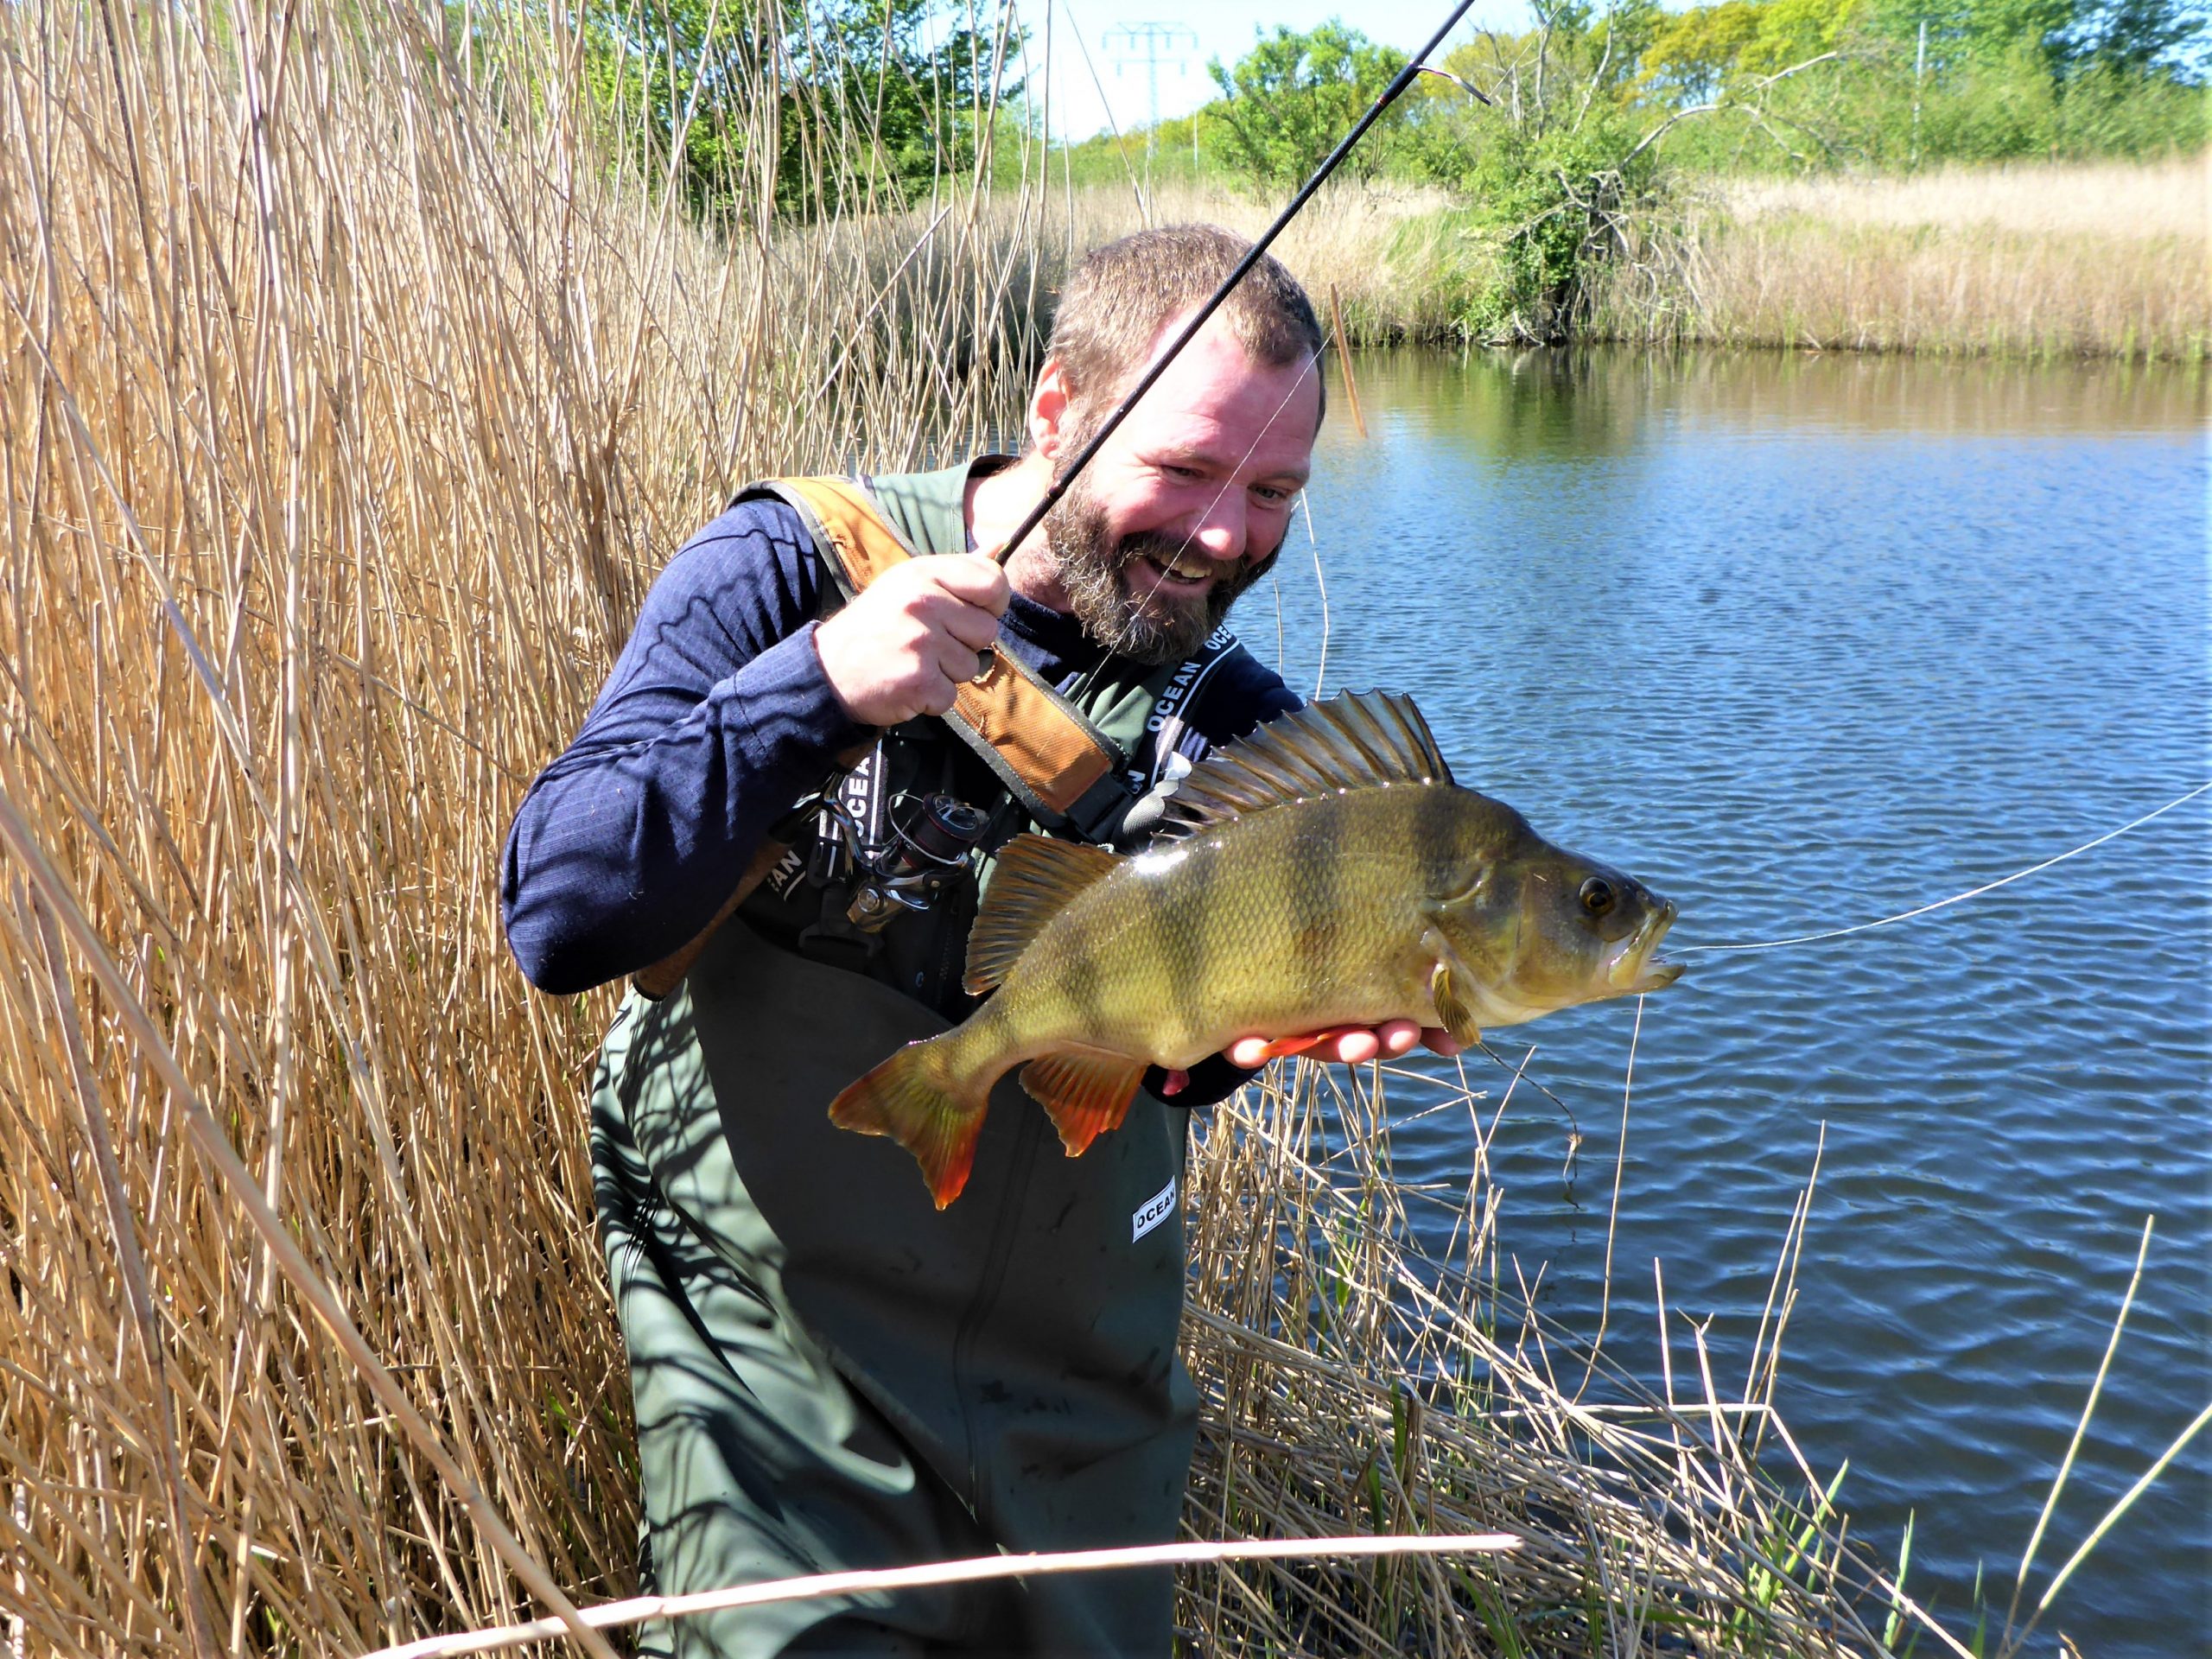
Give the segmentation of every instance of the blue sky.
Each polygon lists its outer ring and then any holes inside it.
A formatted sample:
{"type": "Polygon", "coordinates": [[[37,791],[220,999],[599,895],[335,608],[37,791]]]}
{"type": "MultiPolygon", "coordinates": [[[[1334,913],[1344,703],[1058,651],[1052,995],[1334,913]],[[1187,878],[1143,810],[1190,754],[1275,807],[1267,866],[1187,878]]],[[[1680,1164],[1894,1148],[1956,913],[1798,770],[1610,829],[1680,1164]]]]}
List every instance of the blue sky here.
{"type": "MultiPolygon", "coordinates": [[[[1409,52],[1423,43],[1451,10],[1452,0],[1405,0],[1381,6],[1368,0],[1014,0],[1030,41],[1032,95],[1049,92],[1052,134],[1079,138],[1103,130],[1110,118],[1124,128],[1149,118],[1147,73],[1122,29],[1129,24],[1161,23],[1187,31],[1173,54],[1179,70],[1163,50],[1159,78],[1160,112],[1164,118],[1186,113],[1214,95],[1205,66],[1212,56],[1230,63],[1250,48],[1257,30],[1285,26],[1303,30],[1337,16],[1373,39],[1409,52]],[[1048,73],[1035,67],[1045,48],[1048,6],[1050,10],[1052,60],[1048,73]]],[[[1524,28],[1529,13],[1525,0],[1478,0],[1452,40],[1462,39],[1471,27],[1524,28]]]]}

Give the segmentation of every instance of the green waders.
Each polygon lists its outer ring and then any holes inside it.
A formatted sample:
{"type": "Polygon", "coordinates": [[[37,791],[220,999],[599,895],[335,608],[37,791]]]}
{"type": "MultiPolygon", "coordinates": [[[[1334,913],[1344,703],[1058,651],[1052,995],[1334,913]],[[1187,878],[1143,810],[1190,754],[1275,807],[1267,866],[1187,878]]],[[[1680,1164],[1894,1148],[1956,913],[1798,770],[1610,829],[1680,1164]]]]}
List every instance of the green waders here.
{"type": "MultiPolygon", "coordinates": [[[[619,1317],[628,1349],[639,1432],[649,1588],[665,1595],[794,1575],[1020,1551],[1163,1542],[1174,1537],[1193,1440],[1196,1400],[1176,1351],[1185,1268],[1179,1193],[1186,1116],[1141,1091],[1122,1128],[1071,1161],[1041,1112],[1009,1077],[996,1090],[965,1196],[940,1214],[902,1147],[832,1127],[824,1109],[839,1088],[904,1044],[946,1028],[938,1014],[875,979],[766,944],[740,915],[717,930],[678,987],[657,1002],[632,991],[606,1040],[592,1109],[595,1194],[619,1317]]],[[[747,1659],[783,1652],[1166,1655],[1172,1643],[1166,1571],[1069,1576],[750,1610],[669,1622],[646,1636],[645,1651],[688,1659],[747,1659]]],[[[935,521],[899,526],[927,553],[958,528],[957,475],[893,481],[931,500],[935,521]]]]}

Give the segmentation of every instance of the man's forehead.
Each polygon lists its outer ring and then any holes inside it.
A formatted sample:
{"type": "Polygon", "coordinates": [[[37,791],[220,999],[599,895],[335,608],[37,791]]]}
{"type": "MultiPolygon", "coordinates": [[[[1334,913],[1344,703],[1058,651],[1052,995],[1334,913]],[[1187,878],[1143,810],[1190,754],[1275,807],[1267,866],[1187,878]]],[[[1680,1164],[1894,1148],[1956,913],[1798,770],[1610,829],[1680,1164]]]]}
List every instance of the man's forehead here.
{"type": "MultiPolygon", "coordinates": [[[[1274,365],[1258,360],[1217,314],[1164,371],[1132,411],[1131,418],[1160,436],[1170,427],[1182,430],[1185,442],[1232,441],[1240,450],[1264,433],[1270,440],[1281,434],[1302,445],[1309,444],[1318,422],[1319,390],[1318,369],[1311,360],[1274,365]]],[[[1187,316],[1169,321],[1163,351],[1187,320],[1187,316]]]]}
{"type": "MultiPolygon", "coordinates": [[[[1239,338],[1225,308],[1211,315],[1178,358],[1163,373],[1163,380],[1174,375],[1185,362],[1212,359],[1225,364],[1233,359],[1255,376],[1281,374],[1291,365],[1266,364],[1253,356],[1249,347],[1239,338]]],[[[1170,353],[1199,307],[1173,314],[1160,326],[1141,365],[1126,378],[1122,395],[1170,353]]],[[[1311,370],[1313,360],[1310,357],[1304,365],[1311,370]]]]}

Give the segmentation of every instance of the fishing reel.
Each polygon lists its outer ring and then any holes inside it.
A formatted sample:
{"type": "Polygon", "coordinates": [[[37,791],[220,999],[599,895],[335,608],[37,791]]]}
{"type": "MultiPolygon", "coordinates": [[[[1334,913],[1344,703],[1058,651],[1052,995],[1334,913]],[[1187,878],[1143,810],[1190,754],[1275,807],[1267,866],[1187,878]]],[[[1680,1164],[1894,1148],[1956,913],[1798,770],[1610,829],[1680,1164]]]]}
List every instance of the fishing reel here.
{"type": "Polygon", "coordinates": [[[970,854],[982,838],[988,823],[986,813],[945,793],[920,798],[905,797],[893,802],[889,822],[893,839],[861,868],[862,877],[855,886],[847,918],[864,931],[879,931],[899,916],[927,911],[955,878],[967,868],[970,854]]]}
{"type": "MultiPolygon", "coordinates": [[[[942,791],[924,797],[905,793],[893,799],[882,817],[886,834],[872,836],[849,802],[825,792],[821,810],[837,827],[831,861],[849,861],[851,887],[846,920],[865,933],[878,933],[898,918],[927,911],[969,865],[970,855],[987,833],[989,817],[981,810],[942,791]]],[[[834,837],[824,834],[817,846],[830,846],[834,837]]],[[[824,885],[837,873],[824,871],[824,885]]]]}

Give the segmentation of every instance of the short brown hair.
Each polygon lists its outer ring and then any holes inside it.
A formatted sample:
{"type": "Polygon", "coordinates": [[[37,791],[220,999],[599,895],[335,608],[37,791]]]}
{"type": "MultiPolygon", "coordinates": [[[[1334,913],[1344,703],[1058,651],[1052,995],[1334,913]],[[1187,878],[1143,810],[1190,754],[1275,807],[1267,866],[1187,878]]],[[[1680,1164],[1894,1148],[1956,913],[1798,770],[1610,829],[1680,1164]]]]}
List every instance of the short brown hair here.
{"type": "MultiPolygon", "coordinates": [[[[1060,361],[1087,427],[1096,421],[1134,379],[1169,321],[1199,307],[1249,251],[1251,243],[1219,226],[1193,224],[1144,230],[1095,250],[1082,261],[1063,290],[1047,346],[1047,356],[1060,361]]],[[[1260,259],[1216,312],[1257,364],[1272,368],[1318,361],[1324,340],[1314,310],[1302,287],[1271,254],[1260,259]]]]}

